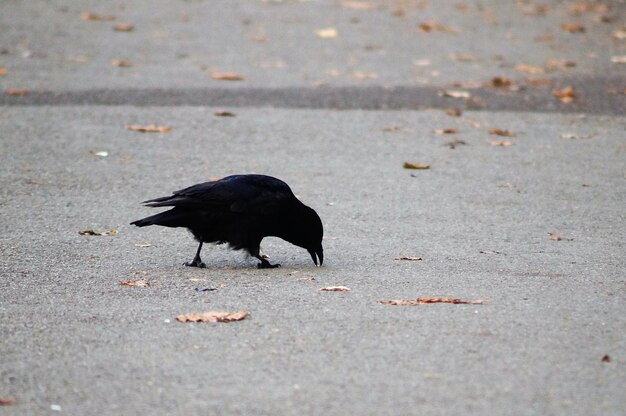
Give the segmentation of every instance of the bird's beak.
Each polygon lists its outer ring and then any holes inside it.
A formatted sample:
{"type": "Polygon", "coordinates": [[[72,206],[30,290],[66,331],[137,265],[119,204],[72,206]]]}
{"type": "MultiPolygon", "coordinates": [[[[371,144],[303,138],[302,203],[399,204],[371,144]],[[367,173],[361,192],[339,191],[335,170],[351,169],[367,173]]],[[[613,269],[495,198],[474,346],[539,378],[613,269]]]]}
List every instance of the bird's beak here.
{"type": "Polygon", "coordinates": [[[309,250],[309,252],[316,266],[320,267],[323,263],[323,250],[320,246],[318,249],[314,250],[309,250]],[[318,258],[319,260],[319,265],[318,262],[318,258]]]}

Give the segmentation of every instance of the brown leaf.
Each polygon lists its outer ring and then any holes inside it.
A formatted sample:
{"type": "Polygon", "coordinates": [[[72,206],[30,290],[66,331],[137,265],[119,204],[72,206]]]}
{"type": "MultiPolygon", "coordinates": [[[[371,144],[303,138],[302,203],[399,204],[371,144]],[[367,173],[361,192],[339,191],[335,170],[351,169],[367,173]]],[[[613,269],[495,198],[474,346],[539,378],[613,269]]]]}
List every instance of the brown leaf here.
{"type": "Polygon", "coordinates": [[[25,96],[29,93],[28,92],[27,90],[19,89],[9,89],[5,92],[9,95],[23,97],[21,96],[25,96]]]}
{"type": "Polygon", "coordinates": [[[492,135],[497,135],[507,137],[516,137],[516,134],[511,132],[507,130],[497,129],[491,129],[487,132],[492,135]]]}
{"type": "Polygon", "coordinates": [[[548,232],[549,238],[551,240],[556,241],[560,241],[563,239],[559,233],[553,232],[548,232]]]}
{"type": "Polygon", "coordinates": [[[15,398],[7,397],[5,398],[0,398],[0,406],[7,406],[14,405],[16,402],[15,398]]]}
{"type": "Polygon", "coordinates": [[[383,300],[379,301],[380,304],[393,305],[410,305],[410,306],[422,304],[440,303],[463,304],[483,304],[483,300],[479,300],[465,301],[460,299],[454,298],[418,298],[414,300],[383,300]]]}
{"type": "Polygon", "coordinates": [[[334,28],[327,28],[323,29],[320,29],[316,31],[315,32],[316,35],[321,38],[336,38],[338,35],[338,31],[334,28]]]}
{"type": "Polygon", "coordinates": [[[559,27],[562,29],[571,33],[581,33],[586,31],[585,26],[582,24],[574,23],[576,24],[563,24],[559,27]]]}
{"type": "Polygon", "coordinates": [[[606,363],[611,362],[611,359],[609,355],[604,355],[601,360],[601,361],[606,363]]]}
{"type": "Polygon", "coordinates": [[[119,67],[123,67],[125,68],[134,66],[135,65],[131,62],[132,61],[115,59],[111,61],[112,66],[119,67]]]}
{"type": "Polygon", "coordinates": [[[209,311],[200,313],[194,312],[179,315],[175,318],[180,322],[223,322],[225,323],[242,320],[250,316],[250,312],[248,311],[229,312],[219,311],[209,311]]]}
{"type": "Polygon", "coordinates": [[[429,20],[419,24],[419,30],[425,33],[433,31],[445,32],[450,33],[456,33],[459,31],[457,30],[433,20],[429,20]]]}
{"type": "Polygon", "coordinates": [[[576,64],[577,65],[575,61],[551,59],[547,61],[546,65],[548,69],[553,70],[563,68],[569,68],[576,67],[576,64]]]}
{"type": "Polygon", "coordinates": [[[450,116],[457,117],[461,116],[462,114],[462,110],[457,108],[449,108],[446,110],[446,114],[450,116]]]}
{"type": "Polygon", "coordinates": [[[515,66],[515,69],[521,72],[531,73],[533,74],[544,73],[545,69],[541,67],[523,64],[519,64],[515,66]]]}
{"type": "Polygon", "coordinates": [[[442,129],[437,129],[433,131],[433,133],[441,135],[444,134],[454,134],[458,133],[458,129],[456,128],[446,128],[442,129]]]}
{"type": "Polygon", "coordinates": [[[215,117],[216,116],[227,117],[234,117],[237,115],[233,112],[229,111],[216,111],[218,112],[214,112],[215,117]]]}
{"type": "Polygon", "coordinates": [[[504,77],[493,77],[487,85],[488,86],[496,88],[507,88],[512,86],[512,81],[504,77]]]}
{"type": "Polygon", "coordinates": [[[525,78],[526,83],[528,83],[528,85],[535,86],[549,86],[553,84],[553,80],[544,78],[525,78]]]}
{"type": "Polygon", "coordinates": [[[151,125],[129,125],[128,124],[127,129],[131,131],[143,132],[158,133],[162,133],[169,132],[173,129],[172,128],[168,126],[161,126],[153,124],[149,124],[151,125]]]}
{"type": "Polygon", "coordinates": [[[403,256],[399,257],[395,257],[394,260],[401,260],[414,261],[423,260],[423,258],[418,256],[403,256]]]}
{"type": "Polygon", "coordinates": [[[215,72],[211,74],[211,78],[215,79],[215,80],[236,81],[240,81],[245,79],[246,78],[238,74],[232,73],[219,73],[215,72]]]}
{"type": "Polygon", "coordinates": [[[0,76],[6,76],[8,72],[6,68],[0,68],[0,76]]]}
{"type": "Polygon", "coordinates": [[[508,147],[513,145],[513,142],[508,140],[497,140],[499,141],[494,140],[493,141],[489,141],[490,144],[494,146],[508,147]]]}
{"type": "Polygon", "coordinates": [[[561,102],[566,103],[570,103],[574,101],[576,96],[576,89],[573,87],[569,86],[560,90],[556,89],[552,91],[552,95],[558,98],[561,102]]]}
{"type": "Polygon", "coordinates": [[[320,291],[340,291],[344,292],[346,291],[350,291],[350,288],[343,286],[330,286],[326,287],[320,288],[320,291]]]}
{"type": "Polygon", "coordinates": [[[121,23],[120,23],[113,26],[113,30],[118,31],[126,32],[133,31],[135,27],[133,24],[121,23]]]}
{"type": "Polygon", "coordinates": [[[415,163],[405,162],[403,166],[406,169],[429,169],[430,167],[431,166],[427,164],[415,163]]]}
{"type": "Polygon", "coordinates": [[[108,231],[98,232],[91,229],[86,229],[88,230],[80,230],[79,233],[80,235],[101,236],[109,236],[116,235],[120,232],[119,231],[115,229],[108,231]]]}
{"type": "Polygon", "coordinates": [[[85,20],[98,21],[110,21],[115,19],[115,16],[106,14],[99,14],[91,12],[85,12],[80,15],[81,19],[85,20]]]}
{"type": "Polygon", "coordinates": [[[134,280],[122,281],[121,280],[120,285],[124,286],[141,287],[148,287],[150,286],[150,282],[148,280],[144,279],[140,279],[138,280],[134,280]]]}

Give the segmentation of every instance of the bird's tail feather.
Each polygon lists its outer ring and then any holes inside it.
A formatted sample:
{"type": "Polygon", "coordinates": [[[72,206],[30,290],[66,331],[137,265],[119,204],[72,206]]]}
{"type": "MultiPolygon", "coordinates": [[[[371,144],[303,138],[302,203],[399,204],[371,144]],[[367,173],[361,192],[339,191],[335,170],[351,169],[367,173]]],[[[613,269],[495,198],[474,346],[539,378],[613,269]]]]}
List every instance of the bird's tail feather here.
{"type": "Polygon", "coordinates": [[[130,223],[139,227],[154,225],[158,225],[170,227],[185,227],[192,219],[188,213],[175,209],[171,209],[171,210],[159,213],[130,223]]]}

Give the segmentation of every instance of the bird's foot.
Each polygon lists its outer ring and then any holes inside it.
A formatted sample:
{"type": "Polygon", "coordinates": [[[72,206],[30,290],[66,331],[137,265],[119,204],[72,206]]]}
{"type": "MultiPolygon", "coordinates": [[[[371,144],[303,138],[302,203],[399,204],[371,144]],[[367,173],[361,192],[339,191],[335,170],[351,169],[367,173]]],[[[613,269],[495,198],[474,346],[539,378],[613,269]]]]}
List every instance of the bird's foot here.
{"type": "Polygon", "coordinates": [[[259,269],[272,268],[277,268],[282,266],[279,264],[274,264],[268,263],[270,262],[263,258],[262,258],[260,264],[259,262],[257,266],[259,269]]]}
{"type": "Polygon", "coordinates": [[[190,267],[206,268],[206,264],[199,259],[194,259],[194,260],[187,262],[183,263],[183,265],[190,267]]]}

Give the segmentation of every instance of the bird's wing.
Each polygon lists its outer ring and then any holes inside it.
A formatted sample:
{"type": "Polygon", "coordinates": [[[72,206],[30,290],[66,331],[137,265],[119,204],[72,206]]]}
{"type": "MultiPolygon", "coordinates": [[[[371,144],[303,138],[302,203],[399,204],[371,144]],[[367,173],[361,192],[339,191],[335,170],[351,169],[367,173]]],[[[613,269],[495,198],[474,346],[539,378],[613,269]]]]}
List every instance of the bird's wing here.
{"type": "Polygon", "coordinates": [[[156,207],[169,206],[196,208],[204,208],[227,209],[232,212],[241,213],[268,214],[278,213],[290,205],[296,198],[287,184],[275,178],[262,175],[233,175],[217,181],[202,183],[174,192],[172,196],[153,199],[145,202],[148,206],[156,207]]]}

